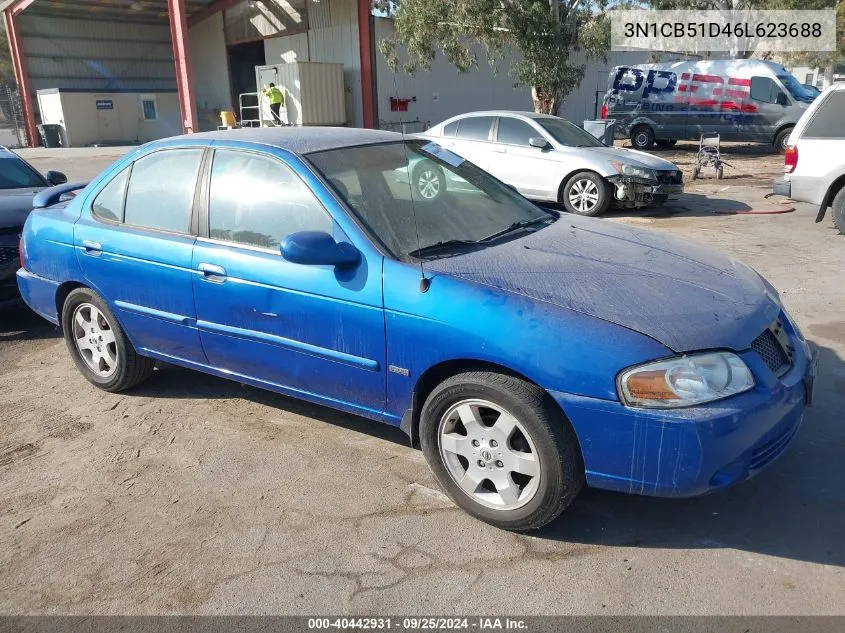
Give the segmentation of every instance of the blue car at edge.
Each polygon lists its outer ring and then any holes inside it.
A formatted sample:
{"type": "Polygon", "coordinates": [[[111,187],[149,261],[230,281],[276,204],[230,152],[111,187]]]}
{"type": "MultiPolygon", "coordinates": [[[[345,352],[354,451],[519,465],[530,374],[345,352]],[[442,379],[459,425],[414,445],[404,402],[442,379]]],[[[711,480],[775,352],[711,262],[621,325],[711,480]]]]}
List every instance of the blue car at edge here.
{"type": "Polygon", "coordinates": [[[39,193],[22,235],[21,295],[31,308],[61,328],[75,363],[85,378],[106,391],[126,390],[148,378],[159,360],[261,387],[401,427],[421,449],[442,487],[465,511],[500,528],[529,531],[558,517],[584,486],[666,497],[698,496],[746,479],[776,460],[795,437],[811,399],[817,358],[767,280],[740,262],[662,234],[537,207],[481,169],[429,141],[381,131],[322,128],[273,128],[196,134],[149,143],[126,155],[67,202],[62,195],[83,185],[63,185],[39,193]],[[461,186],[431,200],[417,198],[404,171],[421,160],[461,186]]]}

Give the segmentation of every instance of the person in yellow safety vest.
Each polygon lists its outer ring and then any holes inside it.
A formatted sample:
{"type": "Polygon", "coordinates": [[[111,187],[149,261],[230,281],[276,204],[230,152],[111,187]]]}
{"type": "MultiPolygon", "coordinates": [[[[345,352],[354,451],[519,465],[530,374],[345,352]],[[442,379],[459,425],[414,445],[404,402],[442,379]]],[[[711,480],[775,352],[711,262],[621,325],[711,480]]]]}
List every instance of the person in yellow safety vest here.
{"type": "Polygon", "coordinates": [[[284,106],[284,94],[274,83],[270,83],[269,86],[265,85],[263,93],[268,99],[273,118],[274,124],[281,124],[282,122],[280,114],[280,109],[283,104],[284,106]]]}

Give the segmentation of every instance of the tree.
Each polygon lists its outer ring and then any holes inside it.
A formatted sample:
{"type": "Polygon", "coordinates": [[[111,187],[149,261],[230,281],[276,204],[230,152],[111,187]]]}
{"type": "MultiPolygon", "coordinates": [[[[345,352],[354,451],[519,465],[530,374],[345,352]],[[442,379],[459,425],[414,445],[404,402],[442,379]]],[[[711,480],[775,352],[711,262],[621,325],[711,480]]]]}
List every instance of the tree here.
{"type": "Polygon", "coordinates": [[[462,73],[478,65],[478,52],[482,52],[495,72],[507,53],[515,57],[508,71],[517,85],[531,87],[534,111],[555,114],[562,100],[581,83],[586,65],[573,63],[570,58],[571,51],[584,50],[588,58],[604,57],[609,47],[609,25],[604,13],[604,0],[560,0],[401,0],[395,5],[387,0],[376,0],[376,7],[391,12],[395,19],[395,36],[378,44],[394,73],[398,67],[397,44],[407,51],[406,71],[412,73],[420,69],[428,70],[438,50],[462,73]]]}
{"type": "MultiPolygon", "coordinates": [[[[833,81],[833,77],[836,66],[845,63],[845,0],[838,0],[836,7],[836,50],[832,52],[809,52],[791,53],[786,56],[787,61],[793,65],[804,65],[814,68],[824,68],[824,87],[828,87],[833,81]]],[[[830,0],[785,0],[786,9],[817,9],[832,8],[830,0]]]]}

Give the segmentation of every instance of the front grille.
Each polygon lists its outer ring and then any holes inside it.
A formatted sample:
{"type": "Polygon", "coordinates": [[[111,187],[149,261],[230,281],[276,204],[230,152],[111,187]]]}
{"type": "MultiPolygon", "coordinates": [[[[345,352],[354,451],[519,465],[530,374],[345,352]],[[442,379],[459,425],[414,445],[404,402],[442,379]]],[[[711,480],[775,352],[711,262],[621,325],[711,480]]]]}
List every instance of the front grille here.
{"type": "Polygon", "coordinates": [[[789,369],[791,362],[786,352],[782,347],[774,333],[768,328],[751,343],[751,349],[758,354],[773,373],[780,375],[789,369]]]}
{"type": "Polygon", "coordinates": [[[657,174],[658,182],[661,184],[682,184],[683,180],[682,172],[678,170],[673,171],[658,171],[657,174]]]}
{"type": "Polygon", "coordinates": [[[0,247],[0,266],[5,266],[13,261],[17,261],[19,256],[17,247],[0,247]]]}

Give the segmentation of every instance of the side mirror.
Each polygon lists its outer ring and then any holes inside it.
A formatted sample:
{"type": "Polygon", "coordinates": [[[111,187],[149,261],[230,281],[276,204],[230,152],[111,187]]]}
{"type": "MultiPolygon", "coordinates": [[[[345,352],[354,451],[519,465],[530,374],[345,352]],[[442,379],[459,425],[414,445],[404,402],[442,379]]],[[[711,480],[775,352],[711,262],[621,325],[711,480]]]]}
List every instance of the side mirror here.
{"type": "Polygon", "coordinates": [[[776,104],[779,105],[784,106],[788,105],[788,101],[786,95],[782,92],[778,92],[777,96],[776,97],[776,104]]]}
{"type": "Polygon", "coordinates": [[[541,137],[530,137],[529,140],[529,146],[541,149],[546,149],[550,147],[549,143],[545,138],[541,137]]]}
{"type": "Polygon", "coordinates": [[[51,170],[46,173],[46,178],[48,182],[52,185],[58,185],[67,183],[68,180],[65,174],[61,172],[51,170]]]}
{"type": "Polygon", "coordinates": [[[359,263],[361,256],[359,251],[349,243],[337,243],[332,236],[325,232],[319,231],[303,231],[289,235],[283,242],[280,248],[281,254],[284,259],[293,263],[308,265],[316,265],[351,266],[359,263]]]}

